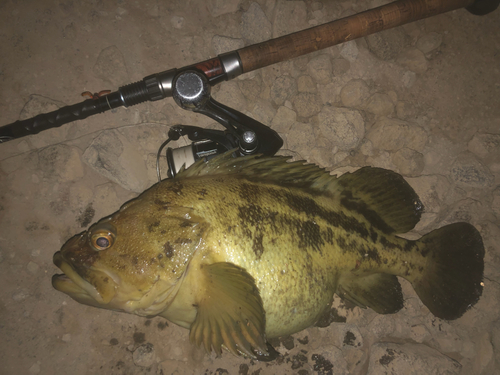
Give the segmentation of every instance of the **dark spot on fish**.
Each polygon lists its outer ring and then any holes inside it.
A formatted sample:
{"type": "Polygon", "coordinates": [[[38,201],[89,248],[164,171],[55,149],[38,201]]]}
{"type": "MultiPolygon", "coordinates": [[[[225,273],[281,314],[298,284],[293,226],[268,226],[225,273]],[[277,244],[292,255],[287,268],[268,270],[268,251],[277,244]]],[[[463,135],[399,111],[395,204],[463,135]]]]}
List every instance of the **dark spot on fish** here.
{"type": "Polygon", "coordinates": [[[109,342],[110,344],[110,345],[114,346],[118,344],[119,343],[118,339],[114,338],[112,338],[112,340],[111,338],[109,342]]]}
{"type": "Polygon", "coordinates": [[[160,261],[163,257],[163,253],[162,255],[161,253],[157,255],[157,257],[160,261]]]}
{"type": "Polygon", "coordinates": [[[298,247],[302,249],[311,248],[317,251],[322,255],[321,247],[325,244],[320,233],[320,226],[315,222],[310,220],[308,221],[298,221],[298,234],[300,241],[298,247]]]}
{"type": "Polygon", "coordinates": [[[338,246],[343,250],[345,250],[347,247],[347,243],[345,237],[341,236],[337,236],[336,239],[338,246]]]}
{"type": "Polygon", "coordinates": [[[116,366],[118,370],[123,369],[125,367],[125,363],[124,362],[120,360],[120,361],[117,362],[116,366]]]}
{"type": "MultiPolygon", "coordinates": [[[[404,247],[403,250],[407,252],[413,251],[416,246],[417,248],[417,244],[416,241],[407,241],[407,242],[404,247]]],[[[425,250],[425,255],[423,250],[422,255],[423,256],[425,257],[427,255],[428,249],[426,252],[425,250]]]]}
{"type": "Polygon", "coordinates": [[[379,264],[381,264],[381,260],[377,250],[373,248],[366,248],[365,246],[361,246],[359,250],[359,254],[366,260],[372,260],[379,264]]]}
{"type": "Polygon", "coordinates": [[[333,231],[329,226],[326,230],[321,232],[322,237],[325,241],[331,245],[334,243],[334,235],[333,231]]]}
{"type": "Polygon", "coordinates": [[[149,224],[148,226],[148,230],[150,233],[154,231],[156,227],[157,228],[160,224],[159,220],[154,222],[149,224]]]}
{"type": "Polygon", "coordinates": [[[192,226],[192,223],[188,221],[185,221],[181,222],[180,226],[181,228],[190,227],[192,226]]]}
{"type": "Polygon", "coordinates": [[[256,202],[258,199],[260,195],[260,191],[259,187],[253,184],[247,183],[242,183],[239,188],[239,194],[241,198],[249,202],[256,202]]]}
{"type": "Polygon", "coordinates": [[[368,205],[363,201],[359,199],[354,198],[349,190],[347,190],[342,193],[341,204],[347,209],[356,212],[364,216],[374,227],[387,234],[393,233],[394,229],[387,224],[378,214],[378,213],[368,207],[368,205]]]}
{"type": "Polygon", "coordinates": [[[165,328],[169,326],[167,322],[165,321],[160,321],[157,325],[157,326],[160,330],[164,330],[165,328]]]}
{"type": "Polygon", "coordinates": [[[377,232],[372,229],[370,229],[370,237],[372,241],[373,242],[377,242],[378,236],[377,232]]]}
{"type": "Polygon", "coordinates": [[[104,283],[108,283],[109,279],[108,277],[105,277],[103,280],[104,283]]]}
{"type": "Polygon", "coordinates": [[[162,230],[159,232],[163,235],[166,234],[166,230],[162,230]]]}
{"type": "Polygon", "coordinates": [[[136,265],[138,264],[138,258],[137,256],[133,256],[131,259],[133,264],[136,265]]]}
{"type": "Polygon", "coordinates": [[[140,344],[145,342],[146,341],[145,337],[145,333],[139,332],[135,332],[133,335],[133,339],[135,343],[140,344]]]}
{"type": "Polygon", "coordinates": [[[174,254],[174,249],[170,243],[170,242],[167,241],[164,245],[164,251],[165,255],[167,258],[171,258],[174,254]]]}
{"type": "Polygon", "coordinates": [[[400,246],[397,245],[389,241],[386,236],[381,236],[380,238],[380,242],[382,246],[383,246],[387,249],[391,249],[389,250],[396,249],[400,249],[400,246]]]}
{"type": "Polygon", "coordinates": [[[157,205],[160,206],[161,206],[162,209],[168,209],[171,202],[161,200],[157,198],[155,198],[153,202],[157,205]]]}
{"type": "Polygon", "coordinates": [[[201,189],[201,190],[197,192],[197,193],[203,197],[207,194],[207,190],[205,189],[201,189]]]}
{"type": "Polygon", "coordinates": [[[146,325],[144,326],[150,326],[152,321],[150,320],[152,319],[147,319],[144,324],[146,325]]]}
{"type": "Polygon", "coordinates": [[[199,305],[197,304],[192,304],[193,307],[198,308],[199,305]]]}
{"type": "Polygon", "coordinates": [[[92,206],[92,203],[89,203],[86,207],[84,211],[80,213],[80,214],[76,220],[80,225],[83,228],[88,226],[92,221],[94,217],[95,213],[95,211],[92,206]]]}
{"type": "MultiPolygon", "coordinates": [[[[68,259],[71,263],[76,272],[83,277],[84,277],[90,273],[90,268],[100,257],[102,253],[97,251],[91,250],[84,248],[82,249],[78,247],[70,247],[64,251],[64,258],[68,259]]],[[[60,264],[56,264],[56,266],[60,267],[60,264]]]]}
{"type": "Polygon", "coordinates": [[[180,195],[182,194],[183,186],[179,181],[175,181],[172,185],[170,189],[173,192],[178,195],[180,195]]]}
{"type": "Polygon", "coordinates": [[[264,234],[260,233],[256,235],[253,240],[252,248],[258,260],[259,259],[260,259],[264,251],[263,243],[263,235],[264,234]]]}
{"type": "Polygon", "coordinates": [[[215,375],[219,375],[228,374],[230,373],[225,369],[221,368],[217,368],[215,371],[215,375]]]}
{"type": "Polygon", "coordinates": [[[155,259],[154,257],[150,259],[150,264],[154,264],[156,261],[156,257],[155,259]]]}

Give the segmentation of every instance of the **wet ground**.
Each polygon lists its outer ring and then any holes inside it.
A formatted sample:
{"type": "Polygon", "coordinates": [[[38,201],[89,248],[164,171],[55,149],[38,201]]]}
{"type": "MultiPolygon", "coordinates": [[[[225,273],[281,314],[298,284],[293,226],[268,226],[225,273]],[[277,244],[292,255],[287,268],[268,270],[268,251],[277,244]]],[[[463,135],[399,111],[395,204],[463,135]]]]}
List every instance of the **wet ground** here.
{"type": "MultiPolygon", "coordinates": [[[[335,300],[332,316],[321,325],[273,342],[284,357],[270,364],[247,360],[225,353],[220,359],[190,345],[187,331],[158,318],[148,319],[80,305],[51,287],[51,275],[59,272],[52,262],[52,256],[70,236],[81,231],[155,182],[155,154],[172,124],[218,127],[211,119],[180,110],[171,99],[115,110],[0,146],[0,374],[328,374],[491,374],[500,372],[500,324],[498,320],[500,293],[500,54],[500,10],[482,18],[458,10],[253,72],[213,89],[216,100],[244,112],[277,130],[285,140],[284,152],[339,173],[370,165],[391,169],[404,175],[420,196],[427,210],[412,237],[453,222],[466,221],[476,226],[483,236],[486,252],[483,298],[460,319],[448,322],[433,317],[416,296],[410,285],[404,282],[405,308],[397,314],[384,316],[335,300]]],[[[224,52],[381,5],[381,1],[198,1],[4,1],[0,2],[0,101],[1,125],[81,101],[83,91],[97,92],[137,81],[150,74],[202,61],[224,52]]]]}

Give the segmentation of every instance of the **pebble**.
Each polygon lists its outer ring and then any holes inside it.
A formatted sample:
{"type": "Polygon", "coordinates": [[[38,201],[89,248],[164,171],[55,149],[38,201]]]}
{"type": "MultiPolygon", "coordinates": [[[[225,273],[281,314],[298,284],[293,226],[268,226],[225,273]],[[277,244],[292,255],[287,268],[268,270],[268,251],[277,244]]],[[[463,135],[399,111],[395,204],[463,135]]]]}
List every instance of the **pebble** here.
{"type": "Polygon", "coordinates": [[[401,119],[404,120],[410,119],[415,117],[417,113],[415,107],[412,103],[404,101],[398,101],[396,105],[396,116],[401,119]]]}
{"type": "Polygon", "coordinates": [[[388,116],[392,114],[394,110],[394,104],[392,100],[388,94],[380,93],[376,93],[368,98],[364,107],[365,110],[378,116],[388,116]]]}
{"type": "Polygon", "coordinates": [[[21,301],[25,299],[29,296],[29,293],[27,291],[23,290],[17,292],[12,295],[12,299],[17,302],[21,301]]]}
{"type": "Polygon", "coordinates": [[[481,188],[492,187],[494,183],[494,177],[490,172],[487,167],[482,164],[474,155],[468,152],[466,152],[459,155],[453,164],[451,170],[450,175],[453,181],[459,186],[471,188],[481,188]]]}
{"type": "Polygon", "coordinates": [[[425,165],[424,160],[424,155],[414,150],[405,147],[400,149],[394,153],[393,153],[391,157],[392,161],[398,168],[399,173],[405,176],[416,176],[420,175],[423,170],[425,165]]]}
{"type": "Polygon", "coordinates": [[[416,44],[416,46],[422,53],[427,54],[438,48],[441,45],[442,41],[442,35],[435,32],[431,32],[427,34],[426,34],[419,38],[419,39],[416,44]]]}
{"type": "Polygon", "coordinates": [[[307,17],[307,8],[304,1],[280,1],[276,4],[275,15],[273,22],[273,38],[275,38],[308,28],[310,26],[307,17]]]}
{"type": "Polygon", "coordinates": [[[284,106],[280,106],[278,110],[271,123],[271,128],[280,133],[288,133],[292,126],[296,121],[297,115],[295,111],[284,106]]]}
{"type": "Polygon", "coordinates": [[[40,364],[39,362],[35,362],[28,370],[30,375],[34,375],[39,374],[41,370],[40,364]]]}
{"type": "Polygon", "coordinates": [[[96,171],[112,181],[117,183],[126,189],[136,192],[141,192],[148,186],[148,178],[146,165],[139,146],[132,137],[126,137],[115,129],[109,129],[98,134],[84,152],[83,157],[84,162],[96,171]]]}
{"type": "Polygon", "coordinates": [[[94,75],[108,84],[112,87],[118,87],[126,83],[130,82],[129,76],[124,58],[122,53],[116,46],[112,45],[102,50],[101,51],[93,68],[94,75]]]}
{"type": "Polygon", "coordinates": [[[298,91],[297,87],[297,83],[293,77],[289,76],[278,76],[271,86],[270,94],[271,98],[275,104],[279,106],[283,105],[286,100],[294,96],[298,91]]]}
{"type": "Polygon", "coordinates": [[[317,83],[322,84],[326,84],[331,82],[332,76],[332,65],[329,56],[322,54],[311,59],[307,65],[307,71],[310,77],[317,83]]]}
{"type": "Polygon", "coordinates": [[[207,0],[207,7],[210,13],[214,18],[226,14],[235,12],[239,9],[240,5],[240,0],[226,0],[222,1],[218,0],[207,0]]]}
{"type": "Polygon", "coordinates": [[[241,34],[245,40],[246,40],[251,44],[253,44],[265,41],[271,39],[272,35],[272,25],[261,8],[259,4],[252,2],[248,10],[242,15],[241,20],[241,27],[240,25],[241,34]]]}
{"type": "Polygon", "coordinates": [[[424,73],[428,69],[428,64],[427,60],[424,55],[419,49],[413,48],[408,48],[400,54],[398,58],[397,57],[397,62],[404,67],[415,73],[420,74],[424,73]]]}
{"type": "Polygon", "coordinates": [[[37,273],[39,269],[39,265],[31,261],[30,261],[27,266],[28,271],[32,274],[33,274],[37,273]]]}
{"type": "Polygon", "coordinates": [[[407,38],[401,28],[393,28],[376,33],[365,37],[369,50],[382,60],[388,60],[395,59],[407,44],[407,38]]]}
{"type": "Polygon", "coordinates": [[[399,374],[423,374],[432,375],[449,374],[447,375],[459,374],[461,370],[461,365],[456,361],[425,345],[409,343],[401,345],[393,343],[377,343],[372,345],[367,374],[372,375],[399,374]]]}
{"type": "Polygon", "coordinates": [[[356,148],[364,137],[365,123],[359,111],[346,108],[328,107],[323,107],[317,118],[317,124],[315,124],[315,132],[318,146],[323,147],[330,147],[334,146],[343,151],[348,151],[356,148]]]}
{"type": "Polygon", "coordinates": [[[307,118],[312,116],[318,113],[321,109],[321,104],[318,95],[314,93],[303,92],[297,94],[292,100],[293,106],[297,113],[299,117],[307,118]]]}
{"type": "Polygon", "coordinates": [[[332,61],[332,72],[334,76],[339,76],[343,75],[349,71],[350,67],[350,62],[347,60],[343,58],[337,58],[332,61]]]}
{"type": "Polygon", "coordinates": [[[172,16],[170,20],[172,26],[176,29],[181,29],[184,25],[184,21],[185,21],[184,17],[174,16],[172,16]]]}
{"type": "Polygon", "coordinates": [[[416,73],[411,71],[407,71],[403,73],[402,78],[402,83],[405,88],[410,88],[413,86],[416,81],[416,73]]]}
{"type": "Polygon", "coordinates": [[[222,53],[240,49],[240,48],[244,47],[245,44],[243,39],[236,38],[232,38],[218,35],[214,35],[212,39],[212,46],[216,54],[218,55],[222,53]]]}
{"type": "Polygon", "coordinates": [[[478,156],[485,159],[494,160],[500,160],[500,134],[492,134],[476,133],[473,137],[468,144],[468,150],[478,156]]]}
{"type": "Polygon", "coordinates": [[[65,334],[63,334],[62,338],[61,338],[63,342],[66,342],[67,343],[71,341],[71,334],[67,333],[65,334]]]}
{"type": "Polygon", "coordinates": [[[243,112],[245,111],[247,102],[243,94],[240,89],[237,81],[233,80],[220,85],[220,89],[212,95],[216,100],[229,107],[243,112]]]}
{"type": "Polygon", "coordinates": [[[365,100],[369,97],[369,90],[368,86],[364,80],[360,79],[355,79],[350,81],[342,88],[340,92],[340,96],[342,103],[345,107],[360,107],[365,100]]]}
{"type": "Polygon", "coordinates": [[[348,41],[350,42],[343,43],[340,48],[340,55],[345,58],[345,59],[351,63],[355,62],[357,59],[359,52],[359,50],[357,46],[356,41],[348,41]]]}
{"type": "Polygon", "coordinates": [[[446,200],[450,193],[451,185],[447,178],[441,175],[425,175],[407,179],[407,180],[420,198],[425,208],[425,212],[439,213],[444,205],[446,200]]]}
{"type": "Polygon", "coordinates": [[[317,89],[316,85],[312,79],[311,76],[306,75],[302,75],[297,78],[297,84],[298,92],[308,92],[313,93],[317,91],[317,89]]]}
{"type": "Polygon", "coordinates": [[[265,125],[270,126],[271,122],[277,113],[273,106],[269,101],[265,100],[258,100],[255,105],[252,111],[252,117],[265,125]]]}
{"type": "Polygon", "coordinates": [[[424,129],[417,125],[410,125],[410,123],[401,120],[386,118],[382,118],[376,122],[370,130],[367,136],[373,143],[375,147],[388,151],[396,151],[404,147],[410,148],[416,151],[422,151],[427,143],[428,138],[424,129]]]}
{"type": "Polygon", "coordinates": [[[39,152],[39,165],[40,169],[43,173],[43,177],[48,180],[53,180],[57,178],[63,182],[70,182],[80,180],[84,175],[84,167],[80,158],[80,151],[75,147],[68,146],[63,144],[56,145],[45,148],[39,152]]]}

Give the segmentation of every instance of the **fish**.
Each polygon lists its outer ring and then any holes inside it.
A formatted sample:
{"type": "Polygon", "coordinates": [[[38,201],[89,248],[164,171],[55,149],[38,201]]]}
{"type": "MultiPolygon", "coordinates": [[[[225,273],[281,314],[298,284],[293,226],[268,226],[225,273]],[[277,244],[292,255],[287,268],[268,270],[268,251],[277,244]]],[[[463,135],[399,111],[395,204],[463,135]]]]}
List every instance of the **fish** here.
{"type": "Polygon", "coordinates": [[[208,160],[202,160],[179,172],[175,178],[163,180],[122,206],[118,211],[94,224],[87,230],[69,239],[53,257],[53,263],[64,273],[53,275],[52,286],[82,304],[149,317],[159,316],[189,330],[190,341],[219,356],[224,350],[240,356],[265,360],[273,355],[268,339],[290,335],[311,326],[330,309],[335,294],[363,308],[370,308],[379,314],[394,314],[404,307],[404,298],[398,276],[408,280],[423,303],[435,317],[447,320],[458,319],[477,302],[482,294],[485,251],[481,235],[473,225],[463,222],[446,225],[413,241],[399,236],[415,228],[424,210],[423,204],[411,186],[396,172],[380,168],[364,167],[337,177],[313,164],[289,161],[287,157],[253,155],[236,158],[229,152],[208,160]]]}

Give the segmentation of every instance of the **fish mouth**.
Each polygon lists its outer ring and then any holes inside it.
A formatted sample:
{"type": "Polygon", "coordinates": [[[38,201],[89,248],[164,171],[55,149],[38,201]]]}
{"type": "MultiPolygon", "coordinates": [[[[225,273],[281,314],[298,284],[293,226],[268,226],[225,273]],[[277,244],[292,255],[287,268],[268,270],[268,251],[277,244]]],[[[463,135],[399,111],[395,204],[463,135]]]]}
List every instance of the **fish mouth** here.
{"type": "Polygon", "coordinates": [[[53,260],[54,264],[62,270],[63,274],[55,274],[52,278],[52,284],[55,289],[64,293],[79,302],[85,304],[100,307],[110,303],[116,295],[118,284],[116,278],[108,272],[99,270],[91,270],[93,275],[93,279],[99,281],[99,288],[93,285],[82,277],[78,273],[64,258],[60,251],[54,253],[53,260]]]}
{"type": "Polygon", "coordinates": [[[134,287],[121,282],[120,278],[112,273],[104,270],[98,270],[91,266],[89,271],[92,275],[92,279],[100,282],[96,283],[97,287],[80,275],[69,262],[64,259],[64,255],[59,251],[54,254],[53,259],[54,264],[64,272],[63,274],[55,274],[52,278],[52,284],[55,289],[66,294],[76,301],[86,305],[118,311],[122,311],[143,316],[155,316],[165,310],[174,298],[179,285],[163,280],[158,280],[149,288],[139,291],[134,287]]]}

